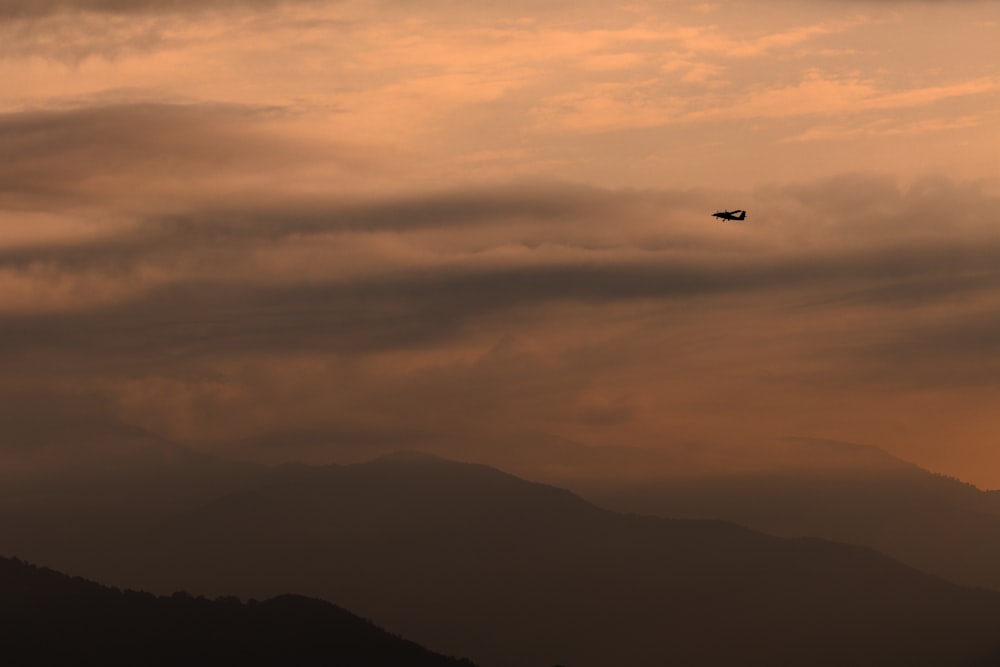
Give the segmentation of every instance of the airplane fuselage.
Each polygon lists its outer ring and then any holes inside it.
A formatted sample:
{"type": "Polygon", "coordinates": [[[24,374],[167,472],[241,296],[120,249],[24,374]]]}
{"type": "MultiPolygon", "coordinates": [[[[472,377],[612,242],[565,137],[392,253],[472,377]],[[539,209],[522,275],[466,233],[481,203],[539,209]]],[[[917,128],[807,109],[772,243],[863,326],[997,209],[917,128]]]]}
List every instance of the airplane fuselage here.
{"type": "Polygon", "coordinates": [[[746,219],[746,210],[737,209],[732,211],[722,211],[711,214],[713,216],[724,220],[739,221],[746,219]]]}

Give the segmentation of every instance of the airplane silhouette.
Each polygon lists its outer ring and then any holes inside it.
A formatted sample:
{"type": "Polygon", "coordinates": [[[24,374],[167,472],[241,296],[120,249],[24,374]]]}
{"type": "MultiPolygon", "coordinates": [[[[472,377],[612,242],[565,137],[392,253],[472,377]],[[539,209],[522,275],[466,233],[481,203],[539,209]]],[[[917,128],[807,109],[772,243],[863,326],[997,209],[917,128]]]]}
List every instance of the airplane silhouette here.
{"type": "Polygon", "coordinates": [[[713,216],[724,220],[741,221],[746,218],[746,210],[737,209],[732,211],[722,211],[711,214],[713,216]]]}

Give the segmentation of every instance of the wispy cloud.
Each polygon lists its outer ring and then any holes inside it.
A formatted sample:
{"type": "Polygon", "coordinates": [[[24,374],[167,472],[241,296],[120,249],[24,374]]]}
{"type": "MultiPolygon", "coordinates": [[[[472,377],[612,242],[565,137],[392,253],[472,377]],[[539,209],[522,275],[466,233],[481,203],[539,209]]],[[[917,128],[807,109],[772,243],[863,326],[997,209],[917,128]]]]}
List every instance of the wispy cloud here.
{"type": "Polygon", "coordinates": [[[804,115],[838,115],[926,106],[952,98],[987,94],[1000,91],[1000,80],[986,78],[900,90],[887,89],[884,85],[858,77],[829,77],[818,71],[810,71],[801,82],[791,86],[783,86],[748,92],[733,100],[730,106],[693,112],[686,118],[702,120],[724,117],[747,118],[783,118],[804,115]]]}
{"type": "Polygon", "coordinates": [[[254,189],[266,184],[271,188],[284,187],[320,163],[336,169],[366,170],[371,160],[362,150],[347,143],[308,141],[289,132],[281,122],[289,112],[284,108],[205,103],[177,104],[151,103],[130,103],[98,106],[29,111],[0,114],[0,203],[12,207],[58,210],[66,206],[90,203],[112,208],[123,206],[161,208],[169,201],[191,201],[209,193],[254,189]],[[275,172],[287,175],[282,182],[274,181],[275,172]]]}
{"type": "MultiPolygon", "coordinates": [[[[661,80],[634,81],[627,83],[594,83],[574,92],[548,97],[534,112],[535,121],[542,127],[588,132],[736,119],[784,119],[802,116],[827,116],[834,117],[928,106],[953,98],[992,94],[1000,90],[1000,81],[990,78],[902,90],[889,89],[873,81],[855,77],[830,77],[819,71],[810,71],[798,84],[744,91],[725,91],[682,96],[661,80]]],[[[959,118],[921,121],[928,128],[945,123],[955,127],[968,126],[971,116],[959,118]]],[[[702,78],[691,70],[684,76],[702,78]]],[[[709,70],[704,76],[711,76],[715,71],[709,70]]]]}
{"type": "Polygon", "coordinates": [[[924,119],[916,121],[900,121],[889,118],[878,119],[859,125],[826,125],[811,128],[799,134],[783,139],[783,142],[835,141],[871,137],[914,135],[980,126],[989,121],[990,116],[985,114],[957,117],[924,119]]]}
{"type": "Polygon", "coordinates": [[[25,19],[61,13],[78,12],[88,12],[114,14],[200,12],[217,9],[252,8],[266,8],[296,2],[304,3],[315,2],[315,0],[5,0],[0,6],[0,19],[25,19]]]}

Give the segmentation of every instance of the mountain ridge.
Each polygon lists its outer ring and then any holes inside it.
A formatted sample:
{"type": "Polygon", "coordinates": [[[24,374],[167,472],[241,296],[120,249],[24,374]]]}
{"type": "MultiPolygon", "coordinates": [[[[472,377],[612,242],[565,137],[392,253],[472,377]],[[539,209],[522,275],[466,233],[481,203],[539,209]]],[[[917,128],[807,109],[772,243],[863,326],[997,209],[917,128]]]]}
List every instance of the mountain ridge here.
{"type": "Polygon", "coordinates": [[[261,601],[242,602],[234,598],[209,600],[180,592],[164,598],[137,591],[115,589],[15,559],[0,557],[0,636],[6,660],[21,667],[68,664],[132,665],[138,663],[156,667],[255,665],[293,664],[332,667],[346,664],[371,667],[473,667],[471,662],[432,653],[415,643],[390,634],[342,608],[328,602],[289,593],[261,601]]]}
{"type": "Polygon", "coordinates": [[[570,664],[584,667],[611,664],[660,665],[667,661],[705,666],[757,660],[757,664],[908,665],[966,664],[998,647],[994,629],[1000,625],[1000,595],[961,588],[906,567],[872,550],[813,538],[781,539],[723,521],[673,520],[605,511],[565,490],[531,482],[486,466],[425,457],[403,456],[350,465],[232,495],[148,529],[115,548],[118,562],[103,562],[108,571],[155,590],[181,587],[216,594],[264,595],[287,589],[339,601],[435,650],[472,657],[485,666],[570,664]],[[826,654],[816,655],[814,646],[826,646],[826,654]]]}

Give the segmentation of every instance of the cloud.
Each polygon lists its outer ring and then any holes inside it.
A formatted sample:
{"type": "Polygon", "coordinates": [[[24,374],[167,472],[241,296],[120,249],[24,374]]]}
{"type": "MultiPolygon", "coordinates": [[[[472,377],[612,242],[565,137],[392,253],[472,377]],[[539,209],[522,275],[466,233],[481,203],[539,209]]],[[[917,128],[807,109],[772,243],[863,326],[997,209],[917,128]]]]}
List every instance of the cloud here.
{"type": "MultiPolygon", "coordinates": [[[[607,132],[625,129],[713,122],[738,119],[760,119],[783,120],[802,116],[841,117],[926,107],[957,98],[992,95],[1000,91],[1000,81],[989,77],[910,89],[889,89],[886,84],[853,76],[830,76],[819,70],[811,70],[796,84],[736,90],[729,86],[711,92],[683,96],[672,94],[672,88],[662,80],[648,79],[624,83],[605,82],[582,85],[574,91],[550,96],[540,101],[531,113],[538,127],[583,132],[607,132]]],[[[907,128],[896,129],[895,133],[912,133],[951,127],[969,127],[979,114],[965,114],[957,118],[927,119],[911,122],[907,128]]],[[[699,83],[716,74],[718,69],[692,66],[682,78],[699,83]]],[[[814,140],[832,132],[841,137],[844,132],[814,130],[796,136],[796,140],[814,140]]],[[[868,129],[877,128],[880,121],[872,121],[868,129]]],[[[865,133],[865,129],[854,127],[853,132],[865,133]]],[[[881,134],[894,133],[888,128],[881,134]]]]}
{"type": "Polygon", "coordinates": [[[0,252],[0,286],[21,279],[24,304],[0,308],[0,358],[9,378],[43,396],[92,395],[102,413],[167,438],[202,447],[241,446],[269,460],[281,459],[282,434],[287,432],[297,454],[323,461],[325,442],[350,449],[445,441],[453,443],[510,428],[549,432],[587,443],[609,438],[651,446],[665,437],[724,435],[719,411],[731,416],[732,428],[759,435],[779,422],[791,430],[837,433],[818,408],[842,415],[863,405],[900,409],[899,391],[965,391],[986,385],[1000,278],[1000,235],[991,224],[998,199],[971,185],[935,178],[902,188],[890,179],[857,174],[823,181],[741,193],[676,190],[627,191],[552,184],[458,189],[384,199],[281,195],[259,204],[225,196],[181,212],[144,213],[137,224],[59,243],[10,244],[0,252]],[[707,216],[720,199],[738,200],[751,214],[742,226],[719,222],[707,216]],[[51,289],[106,284],[100,299],[51,289]]]}
{"type": "Polygon", "coordinates": [[[135,102],[105,105],[33,110],[0,114],[0,206],[50,208],[89,202],[111,207],[117,201],[139,205],[141,201],[152,199],[162,206],[164,199],[197,198],[198,191],[218,193],[258,185],[263,178],[274,184],[273,172],[300,173],[321,158],[333,165],[342,157],[344,166],[363,169],[366,161],[359,152],[339,151],[334,143],[302,140],[283,132],[276,122],[290,113],[284,108],[227,104],[135,102]]]}
{"type": "Polygon", "coordinates": [[[803,44],[823,36],[845,32],[869,23],[869,19],[862,17],[856,17],[848,20],[841,20],[794,26],[780,31],[768,32],[760,36],[741,34],[734,38],[726,31],[713,26],[689,30],[681,41],[681,46],[692,53],[720,55],[724,58],[756,58],[803,44]]]}
{"type": "MultiPolygon", "coordinates": [[[[0,4],[0,61],[17,61],[16,66],[37,65],[39,60],[60,64],[77,70],[89,61],[120,62],[137,60],[152,52],[175,55],[201,51],[202,57],[214,47],[231,48],[241,33],[256,36],[258,45],[262,44],[260,38],[276,26],[283,25],[284,10],[312,10],[339,4],[333,0],[138,0],[6,0],[0,4]]],[[[156,67],[147,63],[146,71],[156,67]]]]}
{"type": "Polygon", "coordinates": [[[888,90],[873,82],[857,78],[829,77],[818,71],[812,71],[798,84],[749,92],[728,107],[691,112],[686,119],[704,120],[721,117],[748,118],[785,118],[802,115],[840,115],[926,106],[953,98],[996,93],[1000,88],[1000,82],[991,78],[982,78],[943,85],[920,87],[907,90],[888,90]]]}
{"type": "MultiPolygon", "coordinates": [[[[941,320],[934,318],[921,318],[919,325],[900,332],[890,340],[871,346],[868,350],[868,370],[873,376],[881,373],[883,382],[910,387],[955,388],[983,386],[1000,389],[998,354],[1000,350],[1000,317],[996,316],[995,301],[991,308],[977,309],[953,321],[941,320]],[[907,373],[892,372],[900,368],[907,368],[907,373]]],[[[980,284],[980,289],[996,292],[1000,289],[1000,280],[992,277],[980,284]]]]}
{"type": "Polygon", "coordinates": [[[886,306],[905,293],[915,302],[970,293],[985,282],[1000,259],[1000,242],[984,223],[995,201],[973,190],[929,184],[904,193],[879,181],[840,179],[817,187],[756,194],[748,226],[733,230],[742,248],[718,226],[689,218],[680,207],[655,226],[648,212],[672,201],[689,207],[693,200],[683,193],[625,193],[578,187],[457,191],[390,202],[289,201],[270,210],[229,208],[154,218],[120,233],[73,244],[14,245],[0,252],[0,276],[17,277],[40,288],[102,278],[119,289],[83,309],[71,293],[22,315],[8,310],[4,332],[6,355],[39,344],[64,353],[79,346],[81,359],[136,354],[143,350],[176,350],[178,355],[150,356],[153,365],[175,358],[199,358],[223,352],[307,349],[338,354],[419,346],[450,340],[481,318],[568,302],[600,307],[651,300],[684,300],[743,294],[823,294],[822,302],[834,304],[831,295],[886,306]],[[768,198],[777,219],[763,220],[768,198]],[[810,216],[812,229],[802,230],[799,216],[810,216]],[[118,329],[132,341],[126,344],[110,335],[118,329]]]}
{"type": "MultiPolygon", "coordinates": [[[[0,3],[0,77],[10,83],[0,122],[0,353],[9,393],[28,386],[74,424],[73,396],[93,396],[81,409],[207,446],[256,438],[278,459],[283,433],[309,435],[311,456],[322,457],[323,442],[453,441],[514,426],[592,443],[609,436],[640,445],[711,430],[726,437],[772,428],[874,442],[881,422],[932,432],[931,411],[905,407],[913,392],[950,392],[949,409],[960,391],[987,398],[990,345],[1000,252],[993,194],[957,177],[908,183],[862,174],[812,180],[863,163],[908,178],[927,168],[980,179],[996,163],[987,136],[997,84],[983,39],[969,40],[967,29],[989,19],[969,3],[939,11],[827,3],[716,3],[713,11],[670,2],[617,8],[601,3],[314,2],[80,2],[0,3]],[[748,209],[747,224],[723,224],[707,214],[722,207],[748,209]],[[871,139],[862,147],[833,139],[871,139]]],[[[982,418],[958,409],[936,419],[983,424],[982,418]]]]}
{"type": "Polygon", "coordinates": [[[34,18],[67,12],[80,11],[110,14],[128,14],[202,12],[208,10],[246,8],[262,9],[293,2],[312,2],[316,0],[5,0],[0,6],[0,20],[34,18]]]}
{"type": "MultiPolygon", "coordinates": [[[[0,48],[10,55],[1,74],[22,97],[8,96],[8,109],[50,104],[56,94],[87,96],[114,87],[148,92],[151,100],[219,99],[247,107],[273,105],[302,113],[284,125],[300,138],[341,138],[375,146],[395,161],[399,188],[509,178],[516,173],[617,185],[657,185],[664,176],[697,182],[744,182],[800,175],[801,146],[773,147],[785,135],[802,135],[810,124],[856,126],[911,110],[913,123],[977,116],[996,94],[995,81],[973,41],[956,38],[969,12],[949,12],[930,49],[920,23],[907,12],[867,11],[864,18],[813,2],[794,12],[753,11],[744,3],[731,3],[709,19],[673,2],[625,11],[592,5],[573,11],[564,2],[534,11],[437,3],[392,3],[297,4],[266,13],[215,14],[97,13],[50,15],[54,23],[23,31],[17,39],[0,36],[0,48]],[[748,174],[730,158],[752,159],[763,167],[748,174]],[[474,165],[476,156],[505,156],[474,165]],[[881,21],[890,14],[898,20],[887,28],[881,21]],[[932,50],[941,53],[925,65],[932,50]]],[[[932,162],[901,158],[887,149],[879,152],[877,168],[918,171],[932,162]]],[[[804,166],[810,176],[853,168],[845,153],[804,166]]],[[[985,165],[982,141],[967,150],[985,165]]],[[[988,122],[967,134],[982,135],[988,122]]]]}
{"type": "Polygon", "coordinates": [[[887,118],[879,119],[862,124],[840,125],[824,125],[811,128],[799,134],[783,139],[782,143],[825,141],[837,141],[869,137],[879,137],[909,135],[915,135],[981,126],[988,121],[990,114],[975,114],[957,117],[937,118],[901,122],[887,118]]]}

